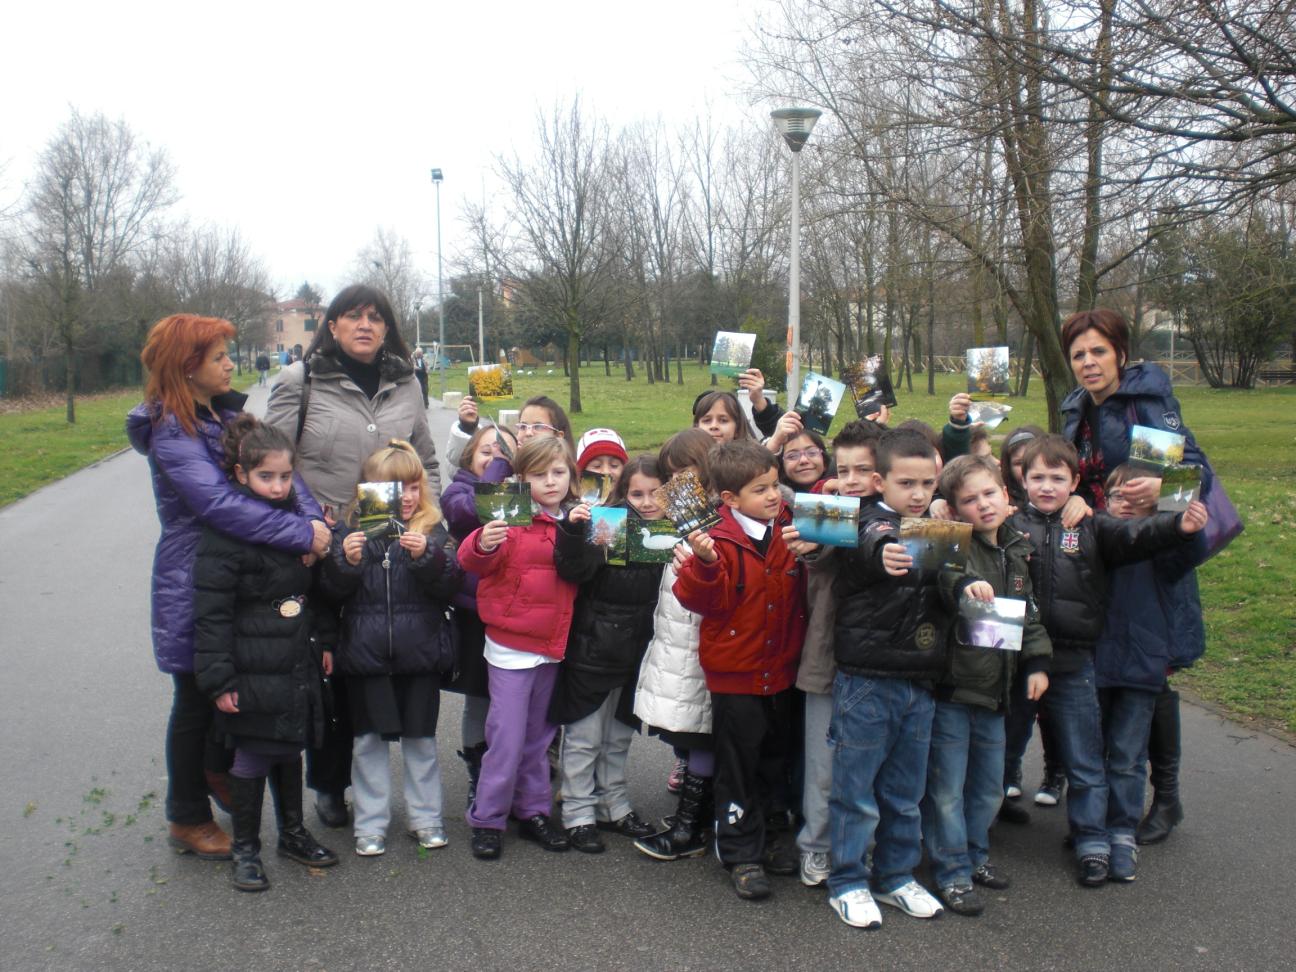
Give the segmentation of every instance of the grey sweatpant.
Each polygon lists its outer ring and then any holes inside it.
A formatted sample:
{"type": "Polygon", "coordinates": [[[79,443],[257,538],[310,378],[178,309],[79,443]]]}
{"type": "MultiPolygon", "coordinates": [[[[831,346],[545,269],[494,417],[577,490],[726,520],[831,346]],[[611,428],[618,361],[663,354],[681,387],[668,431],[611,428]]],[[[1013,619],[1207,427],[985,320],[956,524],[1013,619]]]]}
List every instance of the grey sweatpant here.
{"type": "MultiPolygon", "coordinates": [[[[352,774],[355,835],[386,835],[391,816],[390,800],[391,780],[388,744],[377,732],[356,736],[353,745],[352,774]]],[[[400,743],[403,765],[403,785],[409,831],[442,825],[442,787],[435,737],[402,737],[400,743]]]]}
{"type": "Polygon", "coordinates": [[[604,821],[615,821],[630,812],[625,769],[634,730],[617,720],[615,716],[622,688],[612,690],[599,708],[588,716],[565,727],[561,751],[562,823],[567,828],[604,821]]]}

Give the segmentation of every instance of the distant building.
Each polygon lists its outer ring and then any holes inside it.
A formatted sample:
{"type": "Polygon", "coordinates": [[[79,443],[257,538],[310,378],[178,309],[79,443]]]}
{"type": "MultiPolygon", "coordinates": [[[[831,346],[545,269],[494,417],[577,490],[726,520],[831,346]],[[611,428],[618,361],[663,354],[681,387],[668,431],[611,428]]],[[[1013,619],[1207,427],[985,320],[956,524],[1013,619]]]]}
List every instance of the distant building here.
{"type": "Polygon", "coordinates": [[[316,331],[322,324],[324,308],[301,299],[292,299],[275,304],[268,315],[267,338],[267,350],[302,354],[314,339],[316,331]]]}

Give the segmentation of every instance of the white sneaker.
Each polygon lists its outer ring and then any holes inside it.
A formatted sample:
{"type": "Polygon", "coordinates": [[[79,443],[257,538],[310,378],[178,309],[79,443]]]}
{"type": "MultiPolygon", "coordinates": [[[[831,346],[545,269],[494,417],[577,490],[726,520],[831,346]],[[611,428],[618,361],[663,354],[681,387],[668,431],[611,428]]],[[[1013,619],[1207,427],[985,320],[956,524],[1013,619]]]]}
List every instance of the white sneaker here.
{"type": "Polygon", "coordinates": [[[839,896],[829,896],[828,904],[835,910],[843,922],[853,927],[870,929],[880,927],[882,921],[880,912],[868,888],[859,888],[846,892],[839,896]]]}
{"type": "Polygon", "coordinates": [[[381,835],[358,835],[355,839],[355,853],[360,856],[379,856],[385,852],[385,837],[381,835]]]}
{"type": "Polygon", "coordinates": [[[932,918],[942,913],[944,909],[937,899],[916,881],[911,881],[889,893],[880,893],[876,895],[877,901],[897,908],[914,917],[921,918],[932,918]]]}
{"type": "Polygon", "coordinates": [[[444,847],[449,843],[446,831],[442,825],[433,827],[421,828],[411,832],[411,836],[417,840],[420,846],[425,849],[436,849],[444,847]]]}
{"type": "Polygon", "coordinates": [[[820,852],[801,852],[800,857],[800,878],[803,884],[808,887],[814,887],[822,885],[828,879],[831,868],[830,856],[826,853],[820,852]]]}

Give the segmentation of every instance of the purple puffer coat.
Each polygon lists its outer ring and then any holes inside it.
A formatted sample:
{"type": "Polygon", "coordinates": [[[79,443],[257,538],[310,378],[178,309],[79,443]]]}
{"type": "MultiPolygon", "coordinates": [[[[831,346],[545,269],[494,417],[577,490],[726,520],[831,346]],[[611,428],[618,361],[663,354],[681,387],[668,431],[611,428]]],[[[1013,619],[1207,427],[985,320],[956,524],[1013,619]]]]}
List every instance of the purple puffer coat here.
{"type": "Polygon", "coordinates": [[[247,397],[236,392],[214,398],[215,415],[200,406],[197,416],[197,435],[188,435],[172,414],[155,423],[156,404],[145,402],[133,409],[126,418],[126,431],[133,448],[148,457],[161,531],[155,553],[152,580],[152,634],[156,665],[165,673],[192,673],[194,651],[194,568],[197,545],[204,525],[249,542],[301,553],[309,552],[314,537],[310,519],[324,519],[319,506],[298,477],[296,484],[298,512],[278,510],[235,489],[221,468],[223,424],[240,411],[247,397]]]}
{"type": "MultiPolygon", "coordinates": [[[[445,489],[440,500],[441,509],[449,533],[457,545],[482,525],[477,515],[474,485],[479,482],[499,483],[512,474],[511,466],[504,458],[495,458],[488,464],[481,479],[466,469],[458,469],[450,486],[445,489]]],[[[454,597],[453,604],[476,611],[476,593],[478,577],[475,573],[465,571],[463,586],[454,597]]]]}

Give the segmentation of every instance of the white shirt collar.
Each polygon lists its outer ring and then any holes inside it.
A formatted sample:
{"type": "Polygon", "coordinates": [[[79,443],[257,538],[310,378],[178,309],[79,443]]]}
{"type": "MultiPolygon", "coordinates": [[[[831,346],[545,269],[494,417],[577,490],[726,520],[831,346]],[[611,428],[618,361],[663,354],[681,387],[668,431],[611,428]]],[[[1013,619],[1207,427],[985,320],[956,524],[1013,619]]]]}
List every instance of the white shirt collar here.
{"type": "Polygon", "coordinates": [[[730,511],[735,520],[747,535],[754,540],[762,540],[773,521],[766,522],[754,519],[742,513],[732,507],[730,511]]]}

